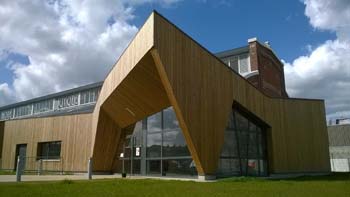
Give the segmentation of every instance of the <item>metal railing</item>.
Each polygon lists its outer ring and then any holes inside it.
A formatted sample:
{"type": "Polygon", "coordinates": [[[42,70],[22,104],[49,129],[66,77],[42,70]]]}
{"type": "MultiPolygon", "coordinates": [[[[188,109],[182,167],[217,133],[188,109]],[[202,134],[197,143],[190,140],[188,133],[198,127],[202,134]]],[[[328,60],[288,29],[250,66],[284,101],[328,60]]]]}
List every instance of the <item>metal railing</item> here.
{"type": "MultiPolygon", "coordinates": [[[[63,167],[63,158],[61,157],[55,157],[51,158],[45,157],[24,157],[18,156],[17,160],[16,161],[16,181],[19,182],[21,181],[21,176],[24,174],[31,174],[31,173],[39,175],[48,174],[58,174],[62,175],[64,174],[63,167]]],[[[91,157],[87,162],[87,177],[90,181],[91,180],[93,174],[92,169],[93,162],[91,157]]]]}
{"type": "Polygon", "coordinates": [[[46,174],[63,174],[63,166],[64,162],[62,157],[20,157],[20,164],[17,164],[16,166],[20,165],[19,166],[22,173],[31,174],[35,174],[39,175],[46,174]]]}

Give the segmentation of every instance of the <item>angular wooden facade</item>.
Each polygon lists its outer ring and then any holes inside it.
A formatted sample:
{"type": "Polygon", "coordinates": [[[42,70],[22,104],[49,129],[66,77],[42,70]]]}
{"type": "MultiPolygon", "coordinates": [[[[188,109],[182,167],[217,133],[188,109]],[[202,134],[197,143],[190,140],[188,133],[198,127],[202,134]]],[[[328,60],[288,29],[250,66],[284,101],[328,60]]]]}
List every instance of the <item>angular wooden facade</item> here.
{"type": "MultiPolygon", "coordinates": [[[[104,145],[106,137],[116,132],[121,132],[121,128],[128,126],[168,106],[173,106],[192,156],[195,161],[199,174],[203,175],[215,173],[220,152],[224,137],[223,135],[233,103],[236,102],[269,125],[269,153],[270,173],[315,172],[328,172],[330,168],[324,104],[323,100],[289,99],[281,99],[271,98],[263,94],[238,74],[232,71],[213,55],[164,18],[157,13],[153,13],[149,18],[106,78],[97,104],[93,116],[93,130],[94,136],[93,157],[98,158],[95,165],[95,170],[107,170],[112,165],[112,161],[106,161],[102,162],[102,158],[109,157],[113,147],[104,145]],[[106,129],[106,127],[116,127],[114,131],[106,129]]],[[[109,138],[111,144],[120,144],[120,136],[113,138],[109,138]]]]}
{"type": "Polygon", "coordinates": [[[16,158],[16,145],[21,144],[27,144],[27,149],[26,170],[37,170],[37,164],[36,160],[37,152],[37,146],[39,142],[62,141],[61,148],[61,158],[56,160],[48,160],[43,163],[43,169],[49,169],[55,171],[66,171],[85,172],[90,154],[90,150],[87,148],[91,146],[91,113],[89,114],[85,114],[61,116],[29,119],[15,120],[3,122],[4,128],[2,155],[2,169],[14,169],[16,158]]]}
{"type": "MultiPolygon", "coordinates": [[[[173,107],[182,130],[199,175],[215,175],[224,138],[224,133],[232,107],[236,103],[268,125],[268,160],[270,173],[287,173],[330,172],[327,128],[326,124],[324,102],[320,100],[294,99],[284,98],[272,98],[264,94],[183,32],[160,15],[154,11],[150,16],[128,47],[121,56],[104,81],[100,95],[92,114],[47,118],[9,121],[4,123],[5,130],[4,135],[5,140],[16,132],[23,132],[18,136],[27,136],[33,138],[44,138],[46,130],[63,132],[52,135],[71,145],[63,146],[62,157],[73,157],[65,160],[73,164],[66,164],[65,169],[75,171],[86,169],[87,158],[92,157],[94,171],[111,172],[115,162],[118,147],[123,141],[127,127],[134,124],[138,121],[169,106],[173,107]],[[79,143],[79,147],[73,143],[79,143]],[[62,126],[61,121],[65,122],[62,126]]],[[[16,142],[5,142],[3,150],[3,166],[11,166],[9,162],[15,161],[6,152],[13,152],[14,143],[21,143],[19,138],[16,142]]]]}

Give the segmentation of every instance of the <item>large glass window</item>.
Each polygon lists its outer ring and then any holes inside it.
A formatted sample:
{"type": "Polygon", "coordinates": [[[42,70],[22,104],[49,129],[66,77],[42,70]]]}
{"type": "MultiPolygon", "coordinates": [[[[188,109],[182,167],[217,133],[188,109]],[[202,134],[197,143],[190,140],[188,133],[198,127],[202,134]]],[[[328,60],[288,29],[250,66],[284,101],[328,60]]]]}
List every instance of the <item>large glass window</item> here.
{"type": "Polygon", "coordinates": [[[224,139],[225,137],[224,143],[222,149],[222,151],[221,156],[226,157],[238,157],[238,153],[237,146],[238,144],[236,136],[235,137],[236,133],[232,130],[227,130],[224,134],[224,139]]]}
{"type": "Polygon", "coordinates": [[[84,104],[96,102],[98,97],[99,91],[99,89],[97,88],[95,89],[89,90],[82,92],[81,91],[80,100],[80,104],[84,104]]]}
{"type": "Polygon", "coordinates": [[[224,135],[224,141],[219,162],[218,171],[218,176],[232,176],[236,175],[251,176],[267,176],[267,163],[266,140],[266,135],[265,130],[253,121],[239,112],[235,110],[230,114],[229,122],[224,135]]]}
{"type": "Polygon", "coordinates": [[[33,104],[33,112],[34,114],[42,112],[44,112],[48,111],[53,110],[53,99],[49,99],[51,100],[46,100],[36,103],[33,104]]]}
{"type": "Polygon", "coordinates": [[[163,123],[164,129],[164,130],[171,129],[179,129],[179,124],[174,111],[172,108],[168,108],[163,111],[163,119],[164,125],[163,123]]]}
{"type": "MultiPolygon", "coordinates": [[[[132,165],[134,170],[135,165],[137,169],[133,171],[134,174],[139,173],[144,174],[170,176],[178,174],[185,175],[193,175],[197,174],[195,166],[189,151],[184,137],[180,128],[175,114],[172,108],[170,107],[150,116],[143,120],[136,123],[132,136],[128,136],[129,140],[125,140],[123,157],[124,165],[132,165]],[[136,152],[140,153],[139,156],[133,155],[133,157],[127,157],[129,154],[125,152],[131,147],[139,148],[136,152]],[[127,160],[129,164],[125,164],[127,160]]],[[[130,167],[124,169],[130,169],[130,167]]]]}
{"type": "Polygon", "coordinates": [[[170,131],[164,132],[163,137],[163,157],[182,156],[190,156],[184,137],[182,134],[181,130],[172,130],[174,131],[170,131]]]}
{"type": "Polygon", "coordinates": [[[218,167],[219,171],[219,177],[220,175],[227,176],[234,176],[241,175],[240,171],[240,161],[239,159],[231,158],[221,158],[219,161],[218,167]]]}
{"type": "Polygon", "coordinates": [[[161,152],[162,138],[162,134],[160,133],[151,133],[147,135],[147,157],[150,158],[154,158],[161,157],[161,152]]]}
{"type": "Polygon", "coordinates": [[[157,113],[148,117],[147,120],[147,128],[148,132],[154,132],[161,131],[162,129],[162,113],[160,112],[158,113],[157,113]]]}
{"type": "Polygon", "coordinates": [[[72,94],[74,95],[70,95],[62,97],[58,99],[58,104],[57,108],[59,109],[69,107],[75,106],[79,104],[79,94],[72,94]]]}
{"type": "Polygon", "coordinates": [[[91,103],[95,103],[98,97],[100,90],[99,86],[91,89],[80,92],[70,93],[53,98],[49,98],[42,100],[38,101],[38,100],[32,103],[28,104],[24,104],[20,106],[17,106],[13,108],[1,111],[0,112],[0,120],[10,119],[24,116],[29,117],[27,116],[35,115],[39,113],[49,112],[66,108],[73,107],[77,107],[80,105],[91,103]]]}
{"type": "Polygon", "coordinates": [[[237,72],[239,72],[238,67],[238,56],[233,56],[235,57],[230,58],[229,65],[231,68],[237,72]]]}
{"type": "Polygon", "coordinates": [[[2,120],[11,119],[13,116],[13,109],[11,109],[7,110],[1,111],[0,116],[1,114],[0,119],[2,120]]]}
{"type": "Polygon", "coordinates": [[[38,159],[60,159],[61,147],[61,141],[54,141],[52,142],[42,142],[38,143],[37,151],[37,155],[38,159]]]}
{"type": "Polygon", "coordinates": [[[15,117],[25,116],[27,115],[31,115],[32,113],[32,105],[24,105],[26,106],[22,106],[15,108],[15,117]]]}
{"type": "Polygon", "coordinates": [[[147,174],[155,174],[159,175],[161,172],[161,160],[147,160],[147,174]]]}
{"type": "Polygon", "coordinates": [[[195,175],[197,174],[196,171],[194,163],[192,159],[169,159],[167,160],[163,160],[163,165],[162,163],[163,169],[163,175],[195,175]]]}
{"type": "Polygon", "coordinates": [[[244,54],[244,55],[239,56],[239,73],[242,74],[249,73],[251,71],[250,64],[249,56],[248,54],[244,54]]]}
{"type": "Polygon", "coordinates": [[[241,74],[246,74],[250,72],[251,72],[250,62],[250,58],[248,53],[244,54],[229,57],[229,58],[223,60],[228,66],[237,72],[241,74]]]}

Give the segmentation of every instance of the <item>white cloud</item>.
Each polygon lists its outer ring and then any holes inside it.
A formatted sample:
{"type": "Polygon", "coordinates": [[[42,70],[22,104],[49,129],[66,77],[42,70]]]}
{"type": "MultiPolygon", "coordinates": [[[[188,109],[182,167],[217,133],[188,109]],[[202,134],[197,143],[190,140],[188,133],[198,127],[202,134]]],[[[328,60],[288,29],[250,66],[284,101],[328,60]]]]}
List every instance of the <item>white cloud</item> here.
{"type": "Polygon", "coordinates": [[[10,102],[13,100],[13,93],[11,89],[9,88],[7,83],[3,83],[1,84],[0,85],[0,92],[2,93],[3,97],[3,99],[0,99],[0,105],[5,103],[10,102]]]}
{"type": "Polygon", "coordinates": [[[291,63],[285,63],[285,67],[286,83],[289,94],[294,97],[320,98],[325,99],[328,118],[345,115],[350,115],[350,1],[346,0],[305,0],[304,3],[306,5],[305,14],[309,19],[311,25],[316,29],[334,31],[338,37],[334,40],[329,40],[317,47],[308,47],[312,50],[309,55],[299,57],[291,63]]]}
{"type": "Polygon", "coordinates": [[[124,0],[105,0],[99,1],[87,0],[83,1],[79,0],[25,0],[21,1],[3,0],[0,3],[0,58],[4,59],[5,51],[26,55],[30,61],[30,65],[23,65],[12,61],[9,67],[13,73],[13,84],[0,84],[0,106],[15,101],[27,99],[38,96],[85,84],[102,80],[118,57],[138,30],[138,28],[129,22],[134,18],[134,11],[136,6],[146,3],[157,3],[168,6],[181,0],[134,0],[130,1],[124,0]]]}

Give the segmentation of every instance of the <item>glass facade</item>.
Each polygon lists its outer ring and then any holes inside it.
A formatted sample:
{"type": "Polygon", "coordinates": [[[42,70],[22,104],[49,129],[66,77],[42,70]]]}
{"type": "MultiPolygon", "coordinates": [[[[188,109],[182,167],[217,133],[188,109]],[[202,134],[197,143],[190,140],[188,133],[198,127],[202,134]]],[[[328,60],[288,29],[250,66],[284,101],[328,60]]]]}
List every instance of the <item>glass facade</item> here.
{"type": "Polygon", "coordinates": [[[84,106],[88,105],[93,104],[97,101],[100,91],[100,87],[97,87],[85,90],[67,94],[54,98],[49,98],[38,101],[31,103],[7,109],[1,110],[0,113],[0,120],[4,120],[13,119],[21,117],[27,117],[38,114],[43,113],[49,112],[51,113],[57,111],[74,108],[74,107],[78,107],[84,105],[84,106]]]}
{"type": "Polygon", "coordinates": [[[25,105],[23,106],[22,106],[15,108],[15,117],[27,116],[32,114],[32,105],[25,105]]]}
{"type": "Polygon", "coordinates": [[[173,109],[170,107],[150,116],[136,124],[132,135],[127,135],[124,144],[123,151],[120,155],[124,156],[119,158],[122,160],[124,168],[124,172],[135,175],[136,174],[159,176],[175,176],[179,175],[192,176],[197,175],[196,168],[186,144],[184,137],[180,128],[173,109]]]}
{"type": "Polygon", "coordinates": [[[34,107],[33,112],[34,114],[48,111],[52,111],[53,109],[53,101],[55,100],[51,99],[50,100],[46,100],[39,102],[33,104],[33,109],[34,107]]]}
{"type": "Polygon", "coordinates": [[[74,106],[79,105],[79,94],[72,94],[74,95],[63,96],[65,97],[58,98],[58,100],[56,108],[61,109],[61,108],[65,108],[74,106]]]}
{"type": "Polygon", "coordinates": [[[11,109],[9,109],[7,110],[1,111],[0,114],[0,120],[5,120],[13,118],[13,111],[15,110],[11,109]]]}
{"type": "Polygon", "coordinates": [[[97,98],[99,94],[100,89],[99,88],[95,88],[95,89],[88,90],[80,93],[80,104],[84,104],[96,102],[97,98]]]}
{"type": "Polygon", "coordinates": [[[239,111],[234,110],[230,116],[229,122],[224,135],[224,142],[221,153],[219,161],[218,170],[217,174],[224,177],[229,176],[268,176],[267,167],[267,160],[266,137],[266,133],[264,129],[253,121],[247,117],[242,115],[239,111]]]}

